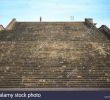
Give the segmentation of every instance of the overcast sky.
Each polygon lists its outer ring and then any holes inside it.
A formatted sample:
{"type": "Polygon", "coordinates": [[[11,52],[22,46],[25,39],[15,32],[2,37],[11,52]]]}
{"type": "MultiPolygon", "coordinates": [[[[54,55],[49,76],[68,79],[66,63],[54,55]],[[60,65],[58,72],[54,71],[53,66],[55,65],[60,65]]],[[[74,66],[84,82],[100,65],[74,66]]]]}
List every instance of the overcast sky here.
{"type": "Polygon", "coordinates": [[[39,17],[42,16],[43,21],[83,21],[85,17],[86,18],[93,18],[96,23],[98,23],[97,25],[98,27],[103,24],[107,25],[110,29],[110,0],[0,0],[0,24],[4,25],[5,26],[9,23],[12,18],[16,18],[18,22],[19,21],[39,21],[39,17]],[[72,17],[70,16],[74,16],[74,20],[70,18],[72,17]]]}

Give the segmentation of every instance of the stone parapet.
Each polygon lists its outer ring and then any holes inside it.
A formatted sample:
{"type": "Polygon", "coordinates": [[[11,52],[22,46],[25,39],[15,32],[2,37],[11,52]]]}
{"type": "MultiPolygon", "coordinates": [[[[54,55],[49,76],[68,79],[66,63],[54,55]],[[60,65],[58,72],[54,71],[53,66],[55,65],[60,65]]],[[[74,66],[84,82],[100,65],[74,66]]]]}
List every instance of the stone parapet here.
{"type": "Polygon", "coordinates": [[[105,34],[106,36],[107,34],[107,36],[110,40],[110,29],[105,25],[103,25],[98,29],[105,34]]]}
{"type": "Polygon", "coordinates": [[[1,24],[0,27],[0,31],[4,30],[4,28],[1,24]]]}
{"type": "Polygon", "coordinates": [[[16,22],[16,19],[14,17],[11,22],[7,25],[6,30],[13,30],[13,28],[16,22]]]}
{"type": "Polygon", "coordinates": [[[110,31],[110,30],[106,25],[102,25],[99,29],[104,31],[105,32],[109,33],[110,31]]]}

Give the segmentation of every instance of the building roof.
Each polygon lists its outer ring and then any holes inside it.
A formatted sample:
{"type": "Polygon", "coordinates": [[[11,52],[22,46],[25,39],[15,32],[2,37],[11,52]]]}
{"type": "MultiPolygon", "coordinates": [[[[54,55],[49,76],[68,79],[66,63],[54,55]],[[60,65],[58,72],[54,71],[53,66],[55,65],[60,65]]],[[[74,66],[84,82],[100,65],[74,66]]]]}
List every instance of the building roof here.
{"type": "Polygon", "coordinates": [[[0,31],[0,88],[109,88],[110,86],[110,43],[109,32],[110,32],[108,28],[108,33],[100,28],[101,29],[96,28],[93,22],[86,19],[84,22],[18,22],[14,19],[7,27],[5,30],[0,31]]]}

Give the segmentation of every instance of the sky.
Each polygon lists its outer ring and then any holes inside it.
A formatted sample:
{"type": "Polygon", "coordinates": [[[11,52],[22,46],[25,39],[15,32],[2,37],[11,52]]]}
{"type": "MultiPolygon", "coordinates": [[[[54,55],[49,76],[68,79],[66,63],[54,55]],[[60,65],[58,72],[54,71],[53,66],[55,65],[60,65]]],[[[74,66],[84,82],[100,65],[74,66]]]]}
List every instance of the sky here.
{"type": "Polygon", "coordinates": [[[97,23],[97,27],[99,27],[102,25],[107,25],[110,29],[110,0],[0,0],[0,24],[2,24],[5,28],[13,18],[16,18],[17,21],[39,21],[40,16],[41,16],[43,21],[62,21],[66,22],[71,21],[73,22],[78,21],[84,21],[85,18],[93,18],[95,23],[97,23]]]}

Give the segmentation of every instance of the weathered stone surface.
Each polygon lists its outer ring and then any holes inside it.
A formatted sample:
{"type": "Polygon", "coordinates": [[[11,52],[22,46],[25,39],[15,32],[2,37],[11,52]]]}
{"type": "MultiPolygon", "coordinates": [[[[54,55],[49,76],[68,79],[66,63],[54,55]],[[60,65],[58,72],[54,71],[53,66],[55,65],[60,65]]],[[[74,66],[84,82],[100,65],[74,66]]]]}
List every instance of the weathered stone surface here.
{"type": "Polygon", "coordinates": [[[4,28],[1,24],[0,26],[0,31],[3,31],[4,29],[4,28]]]}
{"type": "Polygon", "coordinates": [[[14,26],[13,25],[13,30],[5,30],[0,32],[0,88],[68,88],[83,87],[88,88],[86,87],[92,88],[90,87],[99,88],[109,88],[110,86],[110,41],[105,34],[101,31],[94,27],[91,28],[86,25],[85,22],[40,22],[42,23],[36,22],[16,22],[14,26]]]}

